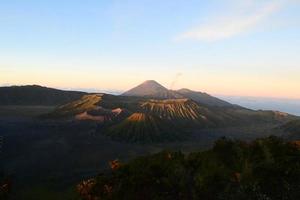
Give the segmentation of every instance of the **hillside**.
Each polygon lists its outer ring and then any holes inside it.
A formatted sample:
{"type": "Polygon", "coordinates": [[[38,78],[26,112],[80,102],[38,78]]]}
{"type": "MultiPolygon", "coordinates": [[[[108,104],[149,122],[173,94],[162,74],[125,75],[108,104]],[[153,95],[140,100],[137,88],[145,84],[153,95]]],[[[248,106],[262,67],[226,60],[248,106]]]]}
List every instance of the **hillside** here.
{"type": "Polygon", "coordinates": [[[87,112],[95,116],[104,116],[110,112],[119,112],[124,111],[129,112],[129,110],[136,110],[138,106],[138,102],[142,99],[134,97],[117,96],[106,94],[88,94],[77,100],[58,107],[54,111],[50,113],[44,117],[57,118],[73,118],[79,115],[83,114],[87,112]]]}
{"type": "Polygon", "coordinates": [[[291,121],[282,126],[283,129],[287,131],[292,133],[296,133],[300,134],[300,120],[294,120],[292,121],[291,121]]]}
{"type": "Polygon", "coordinates": [[[287,132],[287,134],[286,138],[290,140],[300,140],[300,121],[299,119],[297,120],[293,120],[284,124],[285,125],[280,126],[279,128],[285,132],[286,134],[287,132]]]}
{"type": "Polygon", "coordinates": [[[0,105],[28,105],[32,106],[33,105],[48,106],[61,105],[80,98],[85,94],[84,92],[70,91],[66,91],[55,89],[40,86],[36,85],[29,85],[25,86],[18,86],[4,87],[0,87],[0,105]]]}

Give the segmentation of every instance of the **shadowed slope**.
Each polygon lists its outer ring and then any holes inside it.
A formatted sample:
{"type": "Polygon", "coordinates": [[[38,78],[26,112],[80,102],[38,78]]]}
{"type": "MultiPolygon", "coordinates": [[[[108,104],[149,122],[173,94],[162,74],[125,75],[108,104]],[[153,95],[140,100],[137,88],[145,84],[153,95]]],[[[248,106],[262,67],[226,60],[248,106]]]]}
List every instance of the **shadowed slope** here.
{"type": "Polygon", "coordinates": [[[82,92],[72,91],[66,91],[50,88],[40,86],[36,85],[30,85],[26,86],[20,86],[4,87],[0,87],[0,105],[42,105],[46,106],[61,105],[80,98],[86,93],[82,92]]]}
{"type": "Polygon", "coordinates": [[[294,120],[290,122],[289,122],[282,126],[283,129],[292,133],[298,133],[300,136],[300,120],[294,120]]]}
{"type": "Polygon", "coordinates": [[[292,140],[300,140],[300,120],[298,119],[299,120],[294,120],[287,123],[279,127],[282,130],[288,134],[286,137],[287,139],[292,140]]]}
{"type": "Polygon", "coordinates": [[[187,89],[182,89],[175,91],[186,98],[188,98],[205,105],[212,106],[228,107],[232,107],[233,105],[227,102],[212,96],[206,93],[198,92],[187,89]]]}

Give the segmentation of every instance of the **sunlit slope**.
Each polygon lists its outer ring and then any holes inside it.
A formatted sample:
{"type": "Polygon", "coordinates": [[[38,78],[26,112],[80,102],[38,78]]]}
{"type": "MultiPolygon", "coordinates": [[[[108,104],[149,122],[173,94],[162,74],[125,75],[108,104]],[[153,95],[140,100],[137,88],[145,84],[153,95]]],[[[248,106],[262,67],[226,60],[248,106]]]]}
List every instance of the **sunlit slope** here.
{"type": "Polygon", "coordinates": [[[194,126],[205,127],[212,127],[217,126],[218,122],[221,122],[221,120],[218,120],[219,116],[217,116],[217,113],[191,100],[187,99],[171,99],[167,100],[151,100],[141,103],[140,107],[143,112],[152,115],[154,115],[162,119],[177,122],[175,123],[184,127],[194,126]]]}
{"type": "Polygon", "coordinates": [[[55,117],[78,118],[79,114],[83,116],[84,113],[88,113],[95,116],[104,115],[117,109],[122,110],[126,109],[128,113],[133,113],[138,112],[153,116],[166,121],[172,121],[181,124],[182,126],[195,125],[203,127],[213,127],[233,121],[231,116],[225,112],[221,114],[220,110],[214,110],[199,104],[189,99],[177,99],[159,100],[140,98],[134,97],[116,96],[104,94],[94,94],[92,95],[84,95],[81,99],[57,108],[50,116],[55,117]]]}
{"type": "Polygon", "coordinates": [[[123,97],[119,98],[115,96],[104,94],[91,94],[83,96],[81,99],[75,101],[59,107],[53,112],[43,117],[54,119],[71,119],[79,121],[94,121],[99,123],[112,122],[119,121],[124,119],[129,116],[131,112],[126,108],[132,105],[136,105],[132,101],[126,102],[129,100],[123,97]]]}

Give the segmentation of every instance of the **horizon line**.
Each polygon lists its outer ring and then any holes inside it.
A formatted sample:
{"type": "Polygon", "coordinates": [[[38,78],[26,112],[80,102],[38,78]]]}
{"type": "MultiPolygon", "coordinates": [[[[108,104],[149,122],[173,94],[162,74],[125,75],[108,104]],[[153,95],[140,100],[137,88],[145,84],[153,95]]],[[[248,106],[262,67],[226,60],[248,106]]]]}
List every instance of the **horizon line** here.
{"type": "MultiPolygon", "coordinates": [[[[3,87],[13,87],[32,86],[37,86],[55,89],[67,91],[73,91],[91,93],[102,93],[116,95],[120,95],[128,90],[132,89],[130,88],[126,90],[112,89],[106,89],[83,87],[82,88],[78,87],[67,87],[55,86],[51,86],[40,84],[11,84],[5,83],[7,84],[0,84],[0,88],[3,87]]],[[[203,90],[198,90],[190,89],[190,90],[198,92],[202,92],[219,98],[226,97],[235,97],[254,98],[261,98],[281,100],[299,100],[300,102],[300,96],[299,98],[295,97],[291,97],[273,96],[245,95],[227,94],[213,93],[209,93],[203,90]]],[[[179,90],[182,89],[188,89],[190,88],[181,87],[183,88],[177,89],[173,89],[173,91],[179,90]]],[[[170,91],[171,89],[166,88],[170,91]]]]}

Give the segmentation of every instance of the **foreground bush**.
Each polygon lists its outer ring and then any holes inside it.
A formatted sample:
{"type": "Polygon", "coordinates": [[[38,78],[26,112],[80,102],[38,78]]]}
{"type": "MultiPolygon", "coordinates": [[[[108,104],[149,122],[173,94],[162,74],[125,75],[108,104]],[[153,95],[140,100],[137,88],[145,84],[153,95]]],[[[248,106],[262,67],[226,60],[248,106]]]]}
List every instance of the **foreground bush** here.
{"type": "Polygon", "coordinates": [[[286,143],[279,139],[274,137],[270,137],[265,139],[259,139],[251,143],[229,140],[224,138],[217,141],[211,150],[184,155],[182,152],[169,152],[165,151],[157,154],[138,158],[126,164],[115,161],[110,173],[101,174],[96,178],[83,182],[78,185],[77,189],[82,198],[87,200],[92,199],[141,199],[145,200],[150,199],[202,199],[206,200],[217,199],[300,199],[300,151],[297,145],[290,143],[286,143]]]}
{"type": "Polygon", "coordinates": [[[0,176],[0,200],[5,200],[9,198],[9,195],[11,191],[11,180],[8,178],[6,178],[2,177],[2,173],[0,176]]]}

